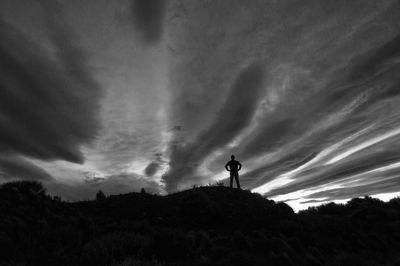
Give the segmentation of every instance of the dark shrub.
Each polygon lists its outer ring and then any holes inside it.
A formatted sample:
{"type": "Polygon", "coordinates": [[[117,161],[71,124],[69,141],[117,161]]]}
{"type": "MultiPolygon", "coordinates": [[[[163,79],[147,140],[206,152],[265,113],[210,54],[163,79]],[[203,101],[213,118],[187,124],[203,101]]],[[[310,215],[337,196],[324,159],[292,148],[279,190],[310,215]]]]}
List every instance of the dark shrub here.
{"type": "Polygon", "coordinates": [[[98,201],[102,201],[106,199],[106,197],[104,193],[100,190],[99,190],[96,195],[96,200],[98,201]]]}
{"type": "Polygon", "coordinates": [[[340,254],[336,257],[336,261],[337,265],[346,266],[359,266],[372,265],[370,264],[355,254],[343,253],[341,254],[340,254]]]}
{"type": "Polygon", "coordinates": [[[209,250],[212,244],[212,243],[208,235],[204,232],[200,231],[201,232],[191,232],[190,235],[194,244],[194,246],[197,255],[203,254],[209,250]]]}
{"type": "Polygon", "coordinates": [[[155,231],[149,244],[144,251],[144,256],[147,258],[154,258],[160,261],[167,261],[184,260],[188,258],[193,258],[194,254],[194,245],[191,238],[185,234],[181,231],[169,229],[162,228],[155,231]]]}
{"type": "Polygon", "coordinates": [[[42,183],[35,181],[14,181],[16,182],[11,182],[3,184],[0,189],[2,191],[11,191],[18,192],[23,194],[32,195],[45,196],[46,194],[46,190],[42,184],[42,183]]]}
{"type": "Polygon", "coordinates": [[[153,259],[151,260],[146,260],[134,258],[127,258],[121,262],[115,261],[110,265],[113,266],[163,266],[163,264],[162,263],[158,261],[153,259]]]}
{"type": "Polygon", "coordinates": [[[231,242],[233,246],[234,247],[241,250],[249,250],[251,247],[250,241],[247,238],[243,233],[239,231],[235,231],[233,235],[232,234],[231,242]]]}
{"type": "Polygon", "coordinates": [[[113,233],[92,240],[85,245],[82,250],[81,257],[81,265],[110,265],[114,261],[121,261],[128,257],[132,256],[136,256],[146,247],[148,242],[147,239],[139,235],[132,233],[125,234],[123,233],[113,233]]]}
{"type": "Polygon", "coordinates": [[[100,200],[71,203],[55,200],[46,194],[41,183],[23,181],[0,186],[0,265],[51,265],[67,266],[71,265],[158,266],[164,264],[170,266],[188,265],[192,266],[221,265],[358,265],[393,265],[397,260],[400,243],[400,199],[394,199],[387,204],[371,198],[353,199],[350,204],[343,205],[329,204],[295,214],[283,203],[278,204],[257,194],[221,187],[203,187],[165,196],[158,196],[145,193],[131,193],[100,200]]]}
{"type": "Polygon", "coordinates": [[[318,266],[322,265],[320,261],[312,254],[311,253],[307,253],[305,257],[304,258],[304,265],[311,266],[318,266]]]}
{"type": "Polygon", "coordinates": [[[285,239],[282,238],[284,237],[274,237],[272,240],[272,249],[275,253],[284,252],[291,255],[291,256],[295,253],[292,248],[288,245],[285,239]]]}
{"type": "Polygon", "coordinates": [[[321,214],[326,215],[338,215],[343,214],[345,209],[343,204],[336,204],[333,202],[330,203],[321,205],[321,206],[316,207],[317,211],[321,214]]]}
{"type": "Polygon", "coordinates": [[[251,265],[255,265],[254,260],[254,256],[251,256],[249,253],[238,250],[236,251],[231,251],[227,253],[223,254],[223,255],[217,264],[218,265],[236,266],[251,265]]]}
{"type": "Polygon", "coordinates": [[[277,266],[287,266],[296,265],[291,259],[288,254],[284,253],[280,253],[278,254],[272,253],[271,256],[272,261],[272,265],[277,266]]]}

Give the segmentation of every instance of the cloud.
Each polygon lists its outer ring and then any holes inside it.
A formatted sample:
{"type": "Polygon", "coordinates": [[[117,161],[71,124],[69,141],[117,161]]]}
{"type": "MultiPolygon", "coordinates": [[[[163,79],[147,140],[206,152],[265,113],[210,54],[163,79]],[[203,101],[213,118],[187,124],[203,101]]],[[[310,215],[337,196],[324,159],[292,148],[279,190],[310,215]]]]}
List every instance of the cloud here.
{"type": "Polygon", "coordinates": [[[20,157],[11,155],[5,156],[0,156],[0,174],[2,170],[3,172],[1,175],[1,181],[5,181],[8,179],[26,179],[46,181],[54,179],[46,171],[30,162],[20,157]]]}
{"type": "Polygon", "coordinates": [[[144,40],[152,44],[159,41],[162,36],[163,32],[164,20],[166,9],[167,4],[167,0],[132,0],[132,14],[135,27],[140,31],[142,35],[144,40]]]}
{"type": "Polygon", "coordinates": [[[265,76],[263,66],[257,63],[253,63],[245,68],[236,78],[230,90],[226,96],[225,102],[221,108],[215,120],[206,128],[201,131],[193,142],[189,143],[171,143],[170,171],[163,176],[167,191],[175,191],[181,180],[186,179],[185,182],[193,176],[199,164],[205,157],[215,150],[222,147],[227,144],[244,128],[248,126],[258,105],[260,97],[264,91],[264,80],[265,76]]]}
{"type": "MultiPolygon", "coordinates": [[[[42,40],[39,45],[7,24],[2,24],[0,48],[0,149],[22,158],[29,157],[44,160],[66,160],[82,163],[83,156],[79,149],[97,137],[99,89],[87,67],[87,59],[66,24],[82,35],[82,42],[95,58],[91,62],[102,70],[96,73],[99,81],[109,88],[101,110],[104,125],[95,144],[83,152],[90,161],[80,167],[66,163],[63,171],[54,170],[59,162],[41,164],[56,177],[58,172],[68,179],[68,171],[94,173],[81,183],[92,191],[101,184],[109,184],[116,193],[134,185],[143,186],[144,182],[123,183],[127,180],[140,179],[157,180],[169,161],[169,170],[163,177],[167,190],[172,191],[226,177],[223,166],[232,153],[243,163],[241,182],[245,188],[252,189],[264,186],[262,190],[270,197],[283,197],[298,192],[306,201],[321,200],[307,197],[320,189],[337,190],[347,187],[359,192],[357,186],[367,190],[371,178],[389,182],[393,170],[381,170],[379,177],[368,173],[398,161],[396,140],[400,129],[399,64],[399,1],[385,0],[377,4],[374,0],[336,1],[272,1],[256,0],[245,2],[240,0],[218,1],[131,1],[96,5],[96,13],[85,19],[93,4],[41,0],[46,26],[35,39],[42,40]],[[159,49],[136,49],[137,39],[126,32],[111,16],[116,6],[129,13],[129,20],[141,35],[144,44],[153,45],[161,42],[159,49]],[[126,172],[145,173],[146,177],[113,178],[115,186],[104,179],[126,172]],[[153,157],[154,153],[161,153],[162,160],[153,157]],[[64,10],[71,21],[63,19],[64,10]],[[103,39],[113,40],[103,45],[103,39]],[[107,27],[98,27],[106,21],[107,27]]],[[[379,189],[371,184],[371,193],[379,189]]]]}
{"type": "MultiPolygon", "coordinates": [[[[398,90],[393,89],[399,84],[400,78],[392,74],[399,70],[398,58],[400,58],[400,50],[396,45],[400,38],[396,37],[388,41],[381,46],[366,52],[352,60],[351,66],[346,68],[350,74],[343,80],[344,84],[353,84],[349,91],[343,92],[346,97],[331,99],[323,105],[328,106],[344,106],[360,95],[365,99],[354,105],[334,127],[328,127],[328,132],[324,132],[324,137],[319,139],[311,135],[307,138],[313,143],[308,147],[317,151],[322,148],[324,144],[328,143],[327,135],[333,140],[339,140],[351,131],[360,130],[360,126],[355,122],[359,120],[371,129],[353,140],[338,148],[329,156],[315,165],[307,168],[307,172],[299,173],[291,183],[267,193],[268,196],[275,196],[305,189],[324,184],[379,167],[398,158],[395,150],[400,118],[395,109],[387,108],[400,101],[398,90]],[[366,76],[353,75],[361,70],[370,73],[366,76]],[[376,64],[367,63],[375,60],[376,64]],[[384,109],[385,115],[381,114],[384,109]]],[[[265,177],[264,181],[269,181],[270,177],[265,177]]],[[[280,157],[281,162],[286,161],[280,157]]],[[[270,163],[269,168],[274,166],[270,163]]],[[[322,112],[327,111],[321,108],[322,112]]]]}
{"type": "Polygon", "coordinates": [[[160,168],[160,166],[158,162],[152,162],[145,168],[145,172],[146,176],[151,177],[155,175],[160,168]]]}
{"type": "MultiPolygon", "coordinates": [[[[9,24],[0,20],[0,144],[3,154],[15,154],[29,157],[42,160],[55,160],[59,159],[82,164],[84,160],[80,147],[93,141],[100,126],[98,115],[101,92],[100,87],[92,77],[86,63],[85,53],[75,44],[73,36],[64,25],[61,12],[56,4],[42,1],[48,26],[49,40],[42,42],[53,47],[53,54],[38,44],[9,24]]],[[[13,162],[14,166],[20,165],[22,171],[32,170],[33,178],[48,178],[45,173],[22,159],[13,162]]],[[[12,174],[22,175],[11,166],[10,160],[0,166],[4,170],[12,174]]]]}
{"type": "Polygon", "coordinates": [[[46,187],[51,195],[60,195],[64,199],[73,201],[80,200],[94,199],[97,192],[101,190],[108,195],[125,194],[123,193],[139,192],[141,188],[144,188],[147,193],[158,194],[164,191],[157,182],[147,180],[145,177],[131,173],[121,173],[114,175],[106,176],[102,179],[97,179],[92,182],[86,182],[65,183],[58,181],[50,181],[45,183],[46,187]]]}
{"type": "Polygon", "coordinates": [[[399,161],[400,157],[397,151],[400,147],[398,143],[399,139],[398,137],[387,141],[385,144],[374,146],[335,164],[327,166],[323,164],[318,164],[306,171],[302,172],[290,183],[280,188],[274,189],[266,194],[271,197],[305,189],[311,189],[320,185],[340,184],[349,179],[359,180],[359,181],[371,179],[372,174],[378,174],[382,176],[378,179],[384,179],[385,176],[391,175],[389,170],[375,171],[376,170],[399,161]]]}
{"type": "Polygon", "coordinates": [[[398,192],[400,188],[400,184],[397,177],[399,173],[397,171],[396,175],[390,176],[383,179],[378,178],[378,181],[364,185],[360,184],[356,186],[352,186],[332,189],[326,190],[320,192],[316,192],[309,195],[305,198],[324,198],[324,201],[339,200],[343,200],[370,195],[386,193],[398,192]]]}
{"type": "Polygon", "coordinates": [[[172,190],[199,181],[207,182],[210,176],[222,178],[223,164],[233,152],[244,164],[242,179],[244,186],[251,189],[274,181],[276,186],[270,189],[268,195],[274,196],[330,183],[379,167],[396,158],[380,139],[399,126],[398,108],[399,100],[399,79],[397,73],[399,69],[399,29],[395,25],[400,18],[393,10],[400,5],[395,1],[386,1],[378,7],[373,1],[348,3],[335,1],[317,2],[285,1],[275,2],[255,1],[250,4],[243,4],[238,1],[229,1],[230,9],[226,13],[227,2],[219,1],[204,5],[186,1],[183,16],[177,16],[180,23],[173,32],[180,37],[170,41],[175,52],[171,56],[172,68],[171,81],[171,126],[180,125],[182,130],[174,132],[170,146],[170,171],[163,177],[168,189],[172,190]],[[239,125],[225,126],[223,121],[231,118],[230,112],[222,112],[220,106],[224,106],[230,96],[231,84],[246,63],[255,61],[256,57],[262,66],[265,81],[255,109],[248,118],[252,122],[239,125]],[[345,155],[350,151],[356,152],[331,165],[326,163],[338,156],[345,155]],[[285,185],[276,182],[295,170],[285,185]],[[366,144],[375,143],[370,148],[354,149],[366,144]],[[226,142],[220,140],[221,132],[226,132],[226,142]],[[206,175],[200,177],[199,166],[206,175]]]}

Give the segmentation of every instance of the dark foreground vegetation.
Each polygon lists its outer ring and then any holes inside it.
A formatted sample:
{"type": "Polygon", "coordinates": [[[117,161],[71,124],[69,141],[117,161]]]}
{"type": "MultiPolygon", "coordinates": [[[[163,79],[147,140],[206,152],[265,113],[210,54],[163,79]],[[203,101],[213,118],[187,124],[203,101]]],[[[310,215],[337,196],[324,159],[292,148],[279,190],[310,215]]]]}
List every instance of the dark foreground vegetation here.
{"type": "Polygon", "coordinates": [[[62,202],[59,198],[48,196],[40,183],[24,181],[6,184],[0,187],[0,265],[128,265],[148,266],[171,265],[375,265],[400,265],[399,249],[400,245],[400,199],[396,198],[386,203],[372,198],[354,199],[345,205],[329,204],[295,214],[290,207],[283,203],[277,203],[247,191],[232,190],[224,187],[202,187],[166,196],[151,195],[144,192],[107,197],[100,195],[97,200],[73,203],[62,202]]]}

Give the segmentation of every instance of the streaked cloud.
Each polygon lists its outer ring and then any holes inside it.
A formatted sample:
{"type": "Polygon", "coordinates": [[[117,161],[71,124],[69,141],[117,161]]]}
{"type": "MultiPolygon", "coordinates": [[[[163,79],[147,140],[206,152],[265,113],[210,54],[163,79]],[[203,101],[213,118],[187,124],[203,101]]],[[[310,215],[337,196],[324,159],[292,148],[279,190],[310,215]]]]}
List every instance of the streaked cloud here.
{"type": "Polygon", "coordinates": [[[136,28],[140,31],[144,40],[150,43],[153,43],[159,41],[163,34],[164,22],[167,4],[168,0],[132,0],[132,19],[136,28]]]}
{"type": "Polygon", "coordinates": [[[50,7],[43,1],[48,27],[49,39],[43,42],[47,45],[37,43],[16,28],[4,21],[0,21],[0,66],[1,70],[0,83],[0,132],[0,146],[4,155],[9,154],[10,159],[2,161],[0,168],[10,174],[19,177],[28,178],[31,169],[31,178],[38,179],[49,179],[49,175],[45,171],[23,160],[21,156],[45,160],[55,160],[60,159],[81,164],[85,159],[80,149],[80,145],[91,143],[100,127],[100,121],[98,115],[99,100],[101,96],[100,85],[93,79],[89,70],[86,65],[84,53],[75,43],[72,35],[64,25],[56,5],[50,7]],[[46,48],[52,46],[53,54],[49,54],[46,48]],[[21,171],[16,170],[17,166],[21,167],[21,171]],[[46,15],[52,12],[51,16],[46,15]]]}
{"type": "Polygon", "coordinates": [[[173,142],[171,145],[170,170],[163,176],[167,191],[175,191],[183,178],[187,182],[195,172],[198,165],[204,158],[216,149],[221,148],[229,143],[243,128],[247,127],[258,105],[260,97],[262,97],[264,78],[264,73],[263,69],[259,64],[255,63],[247,67],[239,74],[227,95],[224,103],[218,113],[218,115],[214,121],[198,134],[193,142],[189,143],[179,143],[173,142]],[[235,119],[228,119],[231,115],[235,119]]]}
{"type": "MultiPolygon", "coordinates": [[[[103,186],[113,193],[141,187],[168,192],[227,179],[227,172],[222,168],[232,153],[243,163],[241,185],[277,200],[284,200],[298,207],[357,196],[393,193],[400,190],[396,177],[399,161],[400,93],[400,28],[399,2],[394,0],[316,1],[274,1],[252,0],[188,1],[134,0],[100,1],[94,6],[89,2],[63,2],[41,1],[42,5],[25,16],[24,8],[17,4],[0,4],[0,13],[6,22],[0,24],[0,67],[4,70],[0,80],[2,97],[0,109],[0,146],[8,153],[32,164],[54,177],[51,186],[67,194],[71,187],[77,188],[73,198],[103,186]],[[115,19],[116,12],[129,20],[129,26],[115,19]],[[104,97],[100,96],[99,87],[104,88],[104,97]]],[[[20,163],[35,172],[31,166],[20,163]]]]}
{"type": "Polygon", "coordinates": [[[0,178],[6,181],[10,181],[16,178],[21,179],[31,179],[41,181],[47,181],[53,179],[50,174],[46,172],[46,171],[25,159],[19,156],[14,156],[10,154],[0,156],[0,178]]]}

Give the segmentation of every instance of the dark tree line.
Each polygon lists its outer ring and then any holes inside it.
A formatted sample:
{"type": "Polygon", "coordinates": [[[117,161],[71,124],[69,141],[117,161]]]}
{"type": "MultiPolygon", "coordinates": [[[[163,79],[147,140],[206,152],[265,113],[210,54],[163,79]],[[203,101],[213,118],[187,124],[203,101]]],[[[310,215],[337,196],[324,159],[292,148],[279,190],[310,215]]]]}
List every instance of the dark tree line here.
{"type": "Polygon", "coordinates": [[[96,194],[96,200],[72,203],[64,202],[58,197],[49,196],[39,182],[23,181],[4,184],[0,187],[0,265],[144,265],[148,266],[163,265],[400,265],[398,250],[400,243],[400,199],[396,198],[386,203],[370,197],[352,199],[345,206],[332,203],[296,213],[285,203],[277,203],[250,192],[230,189],[222,186],[196,188],[166,196],[153,195],[144,192],[105,197],[103,192],[96,194]]]}

